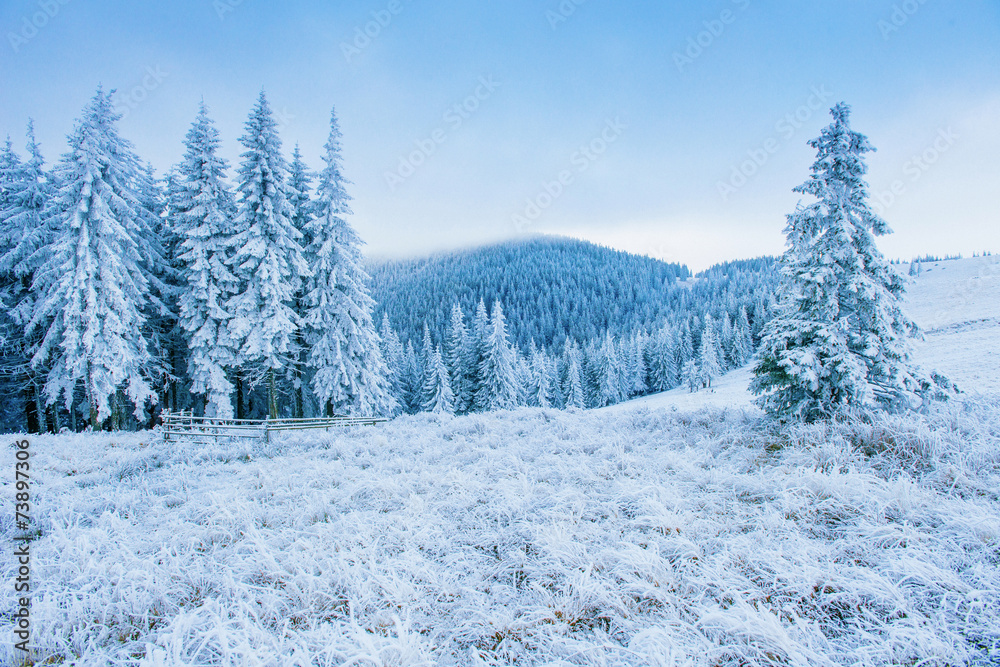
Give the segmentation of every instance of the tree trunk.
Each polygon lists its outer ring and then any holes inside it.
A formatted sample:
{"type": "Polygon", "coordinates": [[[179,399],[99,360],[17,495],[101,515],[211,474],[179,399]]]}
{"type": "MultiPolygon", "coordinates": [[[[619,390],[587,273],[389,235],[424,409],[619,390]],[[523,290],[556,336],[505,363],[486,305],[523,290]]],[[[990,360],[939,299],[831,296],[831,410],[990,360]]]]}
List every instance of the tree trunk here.
{"type": "Polygon", "coordinates": [[[274,368],[268,371],[269,376],[268,399],[268,412],[270,420],[277,419],[277,405],[276,384],[274,368]]]}
{"type": "Polygon", "coordinates": [[[239,370],[235,370],[234,373],[234,380],[236,399],[236,418],[241,420],[245,418],[243,395],[243,383],[241,374],[239,370]]]}

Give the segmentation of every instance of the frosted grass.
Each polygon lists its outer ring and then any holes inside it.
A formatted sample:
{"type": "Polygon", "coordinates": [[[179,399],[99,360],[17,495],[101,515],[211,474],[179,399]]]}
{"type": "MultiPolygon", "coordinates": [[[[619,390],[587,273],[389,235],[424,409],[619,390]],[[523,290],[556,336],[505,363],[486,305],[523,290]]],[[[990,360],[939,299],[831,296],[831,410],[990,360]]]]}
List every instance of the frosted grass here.
{"type": "MultiPolygon", "coordinates": [[[[376,428],[291,436],[267,447],[243,441],[196,447],[165,443],[157,433],[44,436],[33,437],[34,505],[43,537],[33,544],[33,637],[52,664],[165,666],[446,665],[986,665],[1000,658],[1000,397],[942,407],[928,416],[879,416],[849,423],[778,428],[755,413],[721,409],[673,414],[639,405],[630,411],[569,412],[529,409],[456,418],[419,414],[376,428]]],[[[12,564],[4,558],[2,608],[13,608],[12,564]]],[[[0,623],[4,665],[13,657],[9,614],[0,623]]],[[[12,532],[12,487],[3,487],[3,530],[12,532]]],[[[3,469],[12,470],[13,449],[2,447],[3,469]]]]}

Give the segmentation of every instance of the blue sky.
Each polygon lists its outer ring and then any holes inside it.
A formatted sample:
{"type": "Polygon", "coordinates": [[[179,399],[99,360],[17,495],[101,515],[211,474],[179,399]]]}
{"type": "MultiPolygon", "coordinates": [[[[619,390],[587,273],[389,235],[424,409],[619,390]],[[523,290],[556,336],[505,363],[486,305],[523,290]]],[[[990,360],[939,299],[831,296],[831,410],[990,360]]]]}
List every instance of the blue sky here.
{"type": "Polygon", "coordinates": [[[807,177],[813,154],[806,144],[828,121],[827,109],[841,99],[853,105],[853,123],[879,150],[870,157],[870,181],[880,209],[896,233],[880,242],[888,256],[1000,249],[1000,23],[1000,2],[930,0],[813,2],[725,0],[698,3],[591,0],[480,2],[383,0],[343,3],[308,1],[173,0],[168,3],[85,0],[5,0],[0,6],[0,129],[21,146],[26,119],[32,116],[49,162],[59,157],[74,120],[99,84],[119,90],[122,131],[161,172],[180,159],[184,134],[204,97],[222,133],[226,157],[238,161],[243,121],[262,87],[277,112],[287,151],[298,141],[311,167],[318,168],[330,110],[335,104],[344,134],[345,162],[355,200],[353,222],[375,255],[407,256],[537,232],[565,234],[702,268],[716,261],[782,251],[784,218],[801,198],[790,191],[807,177]]]}

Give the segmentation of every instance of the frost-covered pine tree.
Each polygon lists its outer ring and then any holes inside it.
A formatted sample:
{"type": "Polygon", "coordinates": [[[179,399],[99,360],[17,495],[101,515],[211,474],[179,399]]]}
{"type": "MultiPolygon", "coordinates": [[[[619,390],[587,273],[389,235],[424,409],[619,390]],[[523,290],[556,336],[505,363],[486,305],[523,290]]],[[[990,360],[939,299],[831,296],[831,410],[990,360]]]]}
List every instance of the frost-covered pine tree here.
{"type": "Polygon", "coordinates": [[[579,348],[573,343],[568,352],[566,406],[582,409],[586,408],[586,398],[582,378],[582,373],[579,348]]]}
{"type": "Polygon", "coordinates": [[[120,136],[115,124],[120,117],[114,110],[112,94],[99,89],[69,137],[69,150],[54,170],[58,187],[52,207],[59,223],[44,264],[37,269],[33,287],[38,297],[29,328],[44,327],[44,338],[32,361],[37,365],[49,363],[45,392],[49,403],[62,398],[71,409],[75,388],[81,386],[89,410],[91,426],[95,429],[112,413],[113,399],[120,388],[133,404],[136,417],[141,419],[145,404],[157,398],[149,383],[155,367],[144,330],[150,294],[150,265],[153,261],[156,219],[146,207],[137,186],[144,180],[143,170],[130,142],[120,136]]]}
{"type": "Polygon", "coordinates": [[[468,410],[480,409],[476,398],[482,385],[480,371],[484,357],[485,344],[490,331],[490,323],[484,300],[480,297],[473,317],[469,334],[469,342],[466,366],[469,372],[468,379],[468,389],[472,397],[472,401],[468,410]]]}
{"type": "Polygon", "coordinates": [[[457,413],[464,413],[471,410],[473,401],[471,371],[469,366],[470,346],[469,334],[464,321],[464,316],[460,304],[456,303],[452,307],[449,327],[445,342],[444,359],[450,374],[451,384],[455,397],[455,408],[457,413]]]}
{"type": "Polygon", "coordinates": [[[699,365],[702,375],[702,381],[706,387],[711,387],[712,380],[720,376],[722,372],[721,350],[715,328],[714,320],[710,315],[706,315],[699,351],[699,365]]]}
{"type": "Polygon", "coordinates": [[[349,182],[342,173],[341,134],[335,112],[331,112],[330,131],[323,158],[326,164],[318,179],[316,191],[317,200],[313,218],[306,226],[306,233],[311,241],[307,249],[309,281],[306,296],[306,341],[309,348],[308,365],[313,373],[312,384],[315,395],[328,414],[335,412],[366,416],[392,414],[396,409],[396,402],[390,391],[389,372],[382,355],[372,313],[375,305],[368,288],[369,275],[364,270],[361,249],[363,242],[345,218],[351,213],[346,186],[349,182]]]}
{"type": "Polygon", "coordinates": [[[596,356],[597,365],[595,369],[596,391],[596,407],[602,407],[615,404],[624,400],[624,395],[622,378],[624,369],[619,354],[617,345],[611,333],[607,332],[601,347],[596,356]]]}
{"type": "MultiPolygon", "coordinates": [[[[303,246],[306,250],[308,260],[308,251],[312,241],[308,233],[308,224],[313,218],[314,206],[311,197],[312,176],[301,154],[300,147],[296,144],[293,151],[292,160],[289,167],[288,194],[289,203],[292,209],[292,223],[304,236],[303,246]]],[[[306,399],[305,395],[306,385],[307,351],[304,327],[299,327],[293,335],[293,345],[292,360],[289,366],[289,372],[293,397],[293,417],[300,418],[305,416],[306,399]]],[[[305,296],[305,280],[294,297],[293,309],[301,321],[306,317],[305,296]]]]}
{"type": "MultiPolygon", "coordinates": [[[[310,274],[300,243],[303,234],[292,223],[293,212],[287,198],[286,184],[287,170],[275,119],[265,96],[262,92],[245,125],[245,134],[239,139],[246,149],[239,170],[237,217],[235,223],[238,232],[233,240],[236,251],[230,262],[241,284],[240,291],[228,300],[226,308],[232,317],[229,321],[229,333],[239,345],[239,363],[245,371],[252,367],[258,368],[258,377],[267,380],[269,417],[276,418],[278,413],[276,377],[288,364],[292,353],[293,334],[301,322],[291,306],[302,279],[310,274]]],[[[316,373],[322,378],[317,381],[327,395],[335,382],[325,374],[316,373]]],[[[326,357],[332,352],[324,346],[315,353],[326,357]]]]}
{"type": "Polygon", "coordinates": [[[483,346],[483,358],[479,368],[480,385],[476,397],[477,408],[484,411],[510,409],[517,406],[520,389],[517,376],[515,352],[509,341],[502,307],[498,299],[493,305],[489,327],[483,346]]]}
{"type": "Polygon", "coordinates": [[[766,325],[751,390],[759,395],[758,404],[772,415],[809,421],[827,417],[849,408],[913,406],[932,391],[932,382],[909,363],[909,338],[917,333],[917,326],[901,311],[900,302],[904,290],[903,281],[876,248],[875,237],[891,232],[887,224],[869,208],[864,155],[874,150],[865,136],[850,129],[848,105],[840,103],[830,111],[834,121],[809,143],[817,152],[810,179],[794,191],[814,196],[817,201],[787,216],[787,249],[782,259],[783,284],[778,314],[766,325]]]}
{"type": "Polygon", "coordinates": [[[188,372],[193,393],[205,397],[204,414],[209,417],[232,418],[234,414],[232,395],[235,388],[229,376],[237,364],[238,342],[231,337],[228,324],[232,316],[227,307],[231,298],[239,292],[239,281],[230,268],[236,234],[234,200],[226,181],[227,161],[217,155],[219,134],[208,114],[207,106],[202,102],[197,116],[186,136],[184,158],[178,169],[172,205],[176,210],[170,215],[179,241],[177,257],[185,285],[178,303],[180,323],[188,343],[188,372]]]}
{"type": "Polygon", "coordinates": [[[690,359],[684,363],[682,371],[683,380],[687,385],[690,393],[697,391],[700,387],[702,383],[702,373],[694,359],[690,359]]]}
{"type": "Polygon", "coordinates": [[[551,406],[552,381],[549,361],[547,356],[544,352],[537,349],[532,338],[530,345],[528,362],[529,366],[527,387],[528,391],[527,404],[532,406],[546,408],[551,406]]]}
{"type": "Polygon", "coordinates": [[[748,363],[754,352],[749,321],[747,315],[746,307],[742,306],[739,311],[733,331],[733,340],[730,353],[730,357],[735,367],[741,367],[748,363]]]}
{"type": "Polygon", "coordinates": [[[649,348],[649,377],[650,389],[655,392],[663,392],[677,385],[678,370],[676,364],[676,343],[673,331],[669,325],[665,323],[656,333],[649,348]]]}
{"type": "Polygon", "coordinates": [[[454,395],[451,388],[449,372],[443,360],[440,347],[436,347],[432,352],[427,366],[426,379],[423,389],[425,400],[422,406],[423,410],[434,413],[454,414],[455,410],[454,395]]]}
{"type": "Polygon", "coordinates": [[[397,407],[393,414],[405,405],[405,398],[402,392],[401,383],[401,376],[404,360],[404,349],[395,331],[391,326],[387,313],[383,313],[382,321],[379,332],[380,348],[387,367],[387,384],[389,393],[396,401],[397,407]]]}

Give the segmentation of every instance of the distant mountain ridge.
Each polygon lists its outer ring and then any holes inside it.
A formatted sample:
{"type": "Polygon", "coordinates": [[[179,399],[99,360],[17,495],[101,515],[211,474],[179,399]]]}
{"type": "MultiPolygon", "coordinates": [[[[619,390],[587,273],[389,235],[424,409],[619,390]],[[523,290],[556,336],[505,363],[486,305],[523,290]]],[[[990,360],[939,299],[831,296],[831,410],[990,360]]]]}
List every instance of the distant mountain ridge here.
{"type": "Polygon", "coordinates": [[[409,260],[369,261],[368,269],[372,276],[372,294],[377,302],[375,317],[377,323],[385,312],[403,341],[419,342],[425,321],[436,341],[445,330],[452,306],[457,302],[468,318],[481,298],[489,309],[497,298],[503,305],[513,343],[525,350],[531,341],[544,348],[560,347],[568,337],[583,343],[607,332],[625,334],[710,311],[735,313],[739,303],[766,300],[776,281],[773,258],[724,263],[700,274],[706,279],[685,283],[692,275],[688,267],[564,237],[539,236],[409,260]]]}

